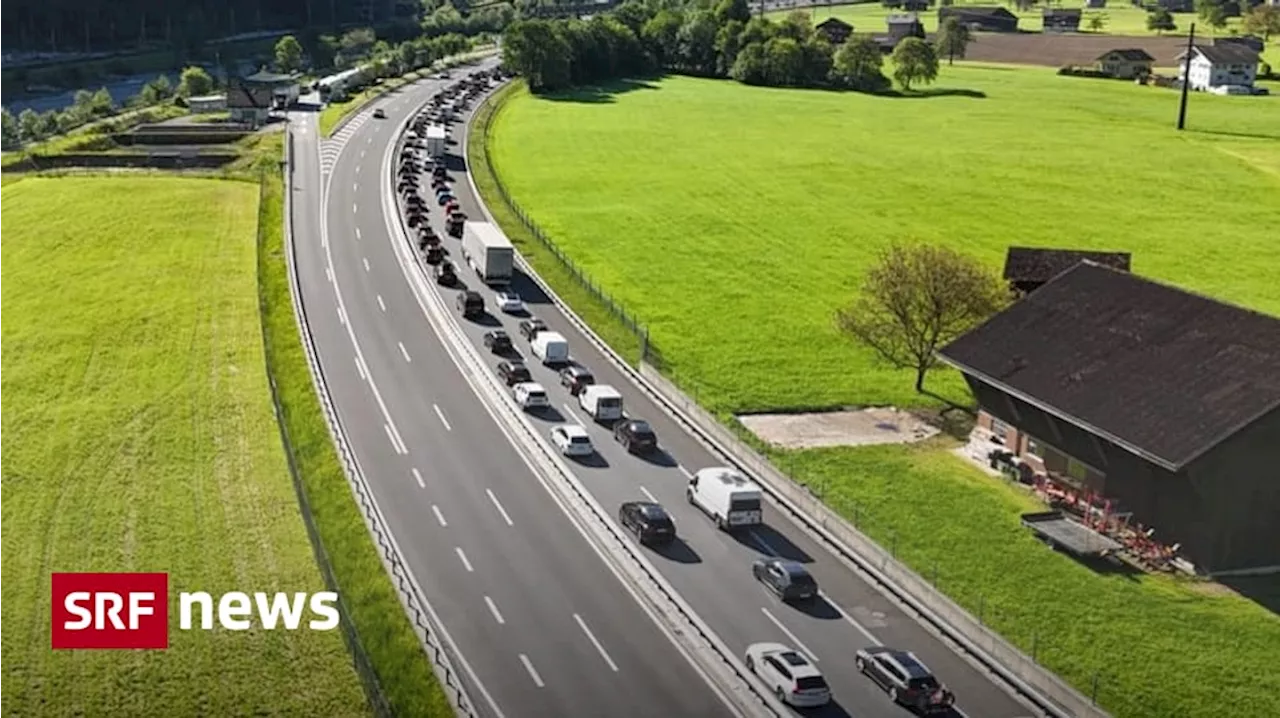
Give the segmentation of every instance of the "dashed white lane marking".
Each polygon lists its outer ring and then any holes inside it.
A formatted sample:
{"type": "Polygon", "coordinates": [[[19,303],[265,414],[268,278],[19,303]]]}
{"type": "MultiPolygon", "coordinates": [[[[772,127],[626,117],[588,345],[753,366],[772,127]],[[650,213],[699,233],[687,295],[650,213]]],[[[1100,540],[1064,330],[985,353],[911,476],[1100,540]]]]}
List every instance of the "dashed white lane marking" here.
{"type": "Polygon", "coordinates": [[[618,672],[618,668],[597,638],[594,635],[580,616],[575,613],[573,617],[583,631],[609,666],[614,672],[618,672]]]}
{"type": "Polygon", "coordinates": [[[361,230],[357,227],[355,230],[355,236],[357,240],[361,240],[361,230]]]}
{"type": "Polygon", "coordinates": [[[646,497],[650,501],[656,503],[660,503],[648,489],[641,485],[640,490],[646,497]]]}
{"type": "Polygon", "coordinates": [[[366,154],[367,150],[363,150],[363,148],[360,153],[360,157],[363,158],[366,154]]]}
{"type": "Polygon", "coordinates": [[[451,431],[451,426],[447,420],[439,406],[433,403],[433,408],[435,412],[446,429],[447,431],[451,431]]]}
{"type": "Polygon", "coordinates": [[[363,266],[366,272],[369,272],[371,268],[368,260],[366,257],[362,257],[363,266]]]}
{"type": "Polygon", "coordinates": [[[441,526],[447,528],[448,525],[441,511],[437,505],[432,505],[432,510],[437,520],[441,526]]]}
{"type": "Polygon", "coordinates": [[[569,405],[566,403],[561,405],[566,411],[570,417],[574,420],[574,422],[585,427],[585,425],[569,405]]]}
{"type": "Polygon", "coordinates": [[[545,685],[543,681],[535,669],[529,658],[524,654],[519,654],[519,658],[535,684],[539,688],[543,688],[545,685]]]}
{"type": "Polygon", "coordinates": [[[353,203],[353,214],[357,213],[358,209],[358,205],[355,203],[353,203]]]}
{"type": "Polygon", "coordinates": [[[359,174],[361,165],[358,162],[355,169],[355,171],[358,175],[359,174]]]}
{"type": "Polygon", "coordinates": [[[500,625],[505,624],[505,620],[499,611],[495,603],[489,596],[485,596],[484,599],[487,605],[495,619],[500,625]]]}
{"type": "Polygon", "coordinates": [[[513,526],[513,522],[491,489],[486,489],[486,493],[501,515],[504,520],[509,526],[513,526]]]}
{"type": "Polygon", "coordinates": [[[398,342],[398,346],[402,355],[404,359],[407,363],[411,363],[411,359],[405,347],[402,342],[398,342]]]}
{"type": "Polygon", "coordinates": [[[687,478],[692,479],[693,475],[689,470],[682,465],[677,465],[677,467],[687,478]]]}
{"type": "Polygon", "coordinates": [[[425,483],[418,469],[412,467],[411,472],[414,477],[420,488],[425,488],[425,483]]]}
{"type": "Polygon", "coordinates": [[[339,320],[341,324],[346,325],[347,319],[345,311],[341,305],[338,305],[337,308],[339,320]]]}
{"type": "MultiPolygon", "coordinates": [[[[353,192],[356,191],[358,191],[358,183],[353,183],[353,192]]],[[[358,171],[358,165],[357,167],[357,173],[358,171]]]]}
{"type": "Polygon", "coordinates": [[[363,364],[358,355],[355,360],[358,372],[362,380],[367,380],[367,374],[363,364]]]}
{"type": "Polygon", "coordinates": [[[819,662],[819,658],[809,649],[766,608],[762,607],[761,609],[765,616],[779,628],[793,643],[798,648],[814,662],[819,662]]]}
{"type": "Polygon", "coordinates": [[[458,546],[455,550],[460,560],[465,568],[469,572],[474,572],[474,569],[461,548],[458,546]]]}
{"type": "Polygon", "coordinates": [[[384,423],[384,427],[391,443],[398,454],[403,455],[407,455],[407,449],[390,423],[384,423]]]}
{"type": "Polygon", "coordinates": [[[386,312],[386,306],[381,296],[377,294],[376,299],[381,311],[386,312]]]}

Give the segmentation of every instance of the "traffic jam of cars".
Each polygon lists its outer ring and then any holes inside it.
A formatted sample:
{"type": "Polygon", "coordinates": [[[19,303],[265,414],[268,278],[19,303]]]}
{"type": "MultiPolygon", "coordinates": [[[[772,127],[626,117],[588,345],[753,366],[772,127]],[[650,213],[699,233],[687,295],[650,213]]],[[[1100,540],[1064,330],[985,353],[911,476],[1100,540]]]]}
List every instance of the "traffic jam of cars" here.
{"type": "MultiPolygon", "coordinates": [[[[502,314],[520,318],[515,331],[536,362],[555,371],[560,386],[591,420],[610,429],[613,438],[629,455],[655,455],[662,452],[656,432],[646,420],[625,413],[622,393],[611,385],[598,383],[592,370],[571,357],[567,338],[533,315],[510,281],[514,265],[514,249],[494,225],[469,220],[453,191],[447,151],[449,125],[459,120],[477,99],[505,79],[498,68],[464,77],[431,97],[426,108],[412,119],[399,158],[396,185],[407,225],[423,259],[438,286],[456,291],[454,305],[463,319],[493,325],[489,305],[502,314]],[[431,225],[432,210],[440,212],[444,234],[459,242],[460,264],[454,263],[441,235],[431,225]],[[459,265],[473,268],[482,286],[490,287],[491,306],[482,292],[468,288],[459,275],[459,265]]],[[[856,668],[885,691],[892,701],[922,715],[952,711],[954,696],[913,653],[879,646],[857,651],[856,668]]],[[[686,488],[687,501],[727,533],[763,524],[763,489],[736,469],[712,466],[693,473],[686,488]]],[[[812,659],[796,649],[777,643],[754,643],[745,650],[744,663],[784,704],[797,708],[821,707],[832,701],[831,689],[812,659]]],[[[492,328],[482,335],[483,348],[498,359],[493,370],[521,409],[530,413],[549,412],[553,403],[546,387],[536,380],[512,336],[503,328],[492,328]]],[[[819,600],[819,586],[802,563],[777,558],[757,559],[750,567],[754,578],[782,602],[800,604],[819,600]]],[[[678,541],[678,530],[669,512],[657,501],[627,501],[618,507],[617,522],[643,546],[661,549],[678,541]]],[[[550,443],[563,457],[584,462],[598,453],[586,426],[568,421],[554,426],[547,432],[550,443]]]]}

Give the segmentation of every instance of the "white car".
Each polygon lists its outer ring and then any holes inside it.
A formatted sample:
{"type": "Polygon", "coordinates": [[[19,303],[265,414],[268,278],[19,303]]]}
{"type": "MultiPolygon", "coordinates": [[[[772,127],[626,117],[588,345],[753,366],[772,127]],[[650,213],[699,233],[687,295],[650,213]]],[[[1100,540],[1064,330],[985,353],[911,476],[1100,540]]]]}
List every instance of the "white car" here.
{"type": "Polygon", "coordinates": [[[543,386],[535,382],[523,382],[515,385],[512,390],[516,401],[524,410],[545,408],[550,406],[549,398],[543,386]]]}
{"type": "Polygon", "coordinates": [[[553,443],[564,456],[589,456],[595,452],[588,433],[582,426],[575,424],[555,426],[551,431],[551,438],[553,443]]]}
{"type": "Polygon", "coordinates": [[[526,308],[520,296],[514,292],[510,291],[498,291],[495,295],[495,301],[499,309],[504,312],[518,314],[524,313],[526,308]]]}
{"type": "Polygon", "coordinates": [[[747,668],[773,690],[779,700],[793,707],[804,708],[824,706],[831,701],[831,692],[827,683],[812,661],[798,651],[777,643],[756,643],[748,646],[744,660],[747,668]]]}

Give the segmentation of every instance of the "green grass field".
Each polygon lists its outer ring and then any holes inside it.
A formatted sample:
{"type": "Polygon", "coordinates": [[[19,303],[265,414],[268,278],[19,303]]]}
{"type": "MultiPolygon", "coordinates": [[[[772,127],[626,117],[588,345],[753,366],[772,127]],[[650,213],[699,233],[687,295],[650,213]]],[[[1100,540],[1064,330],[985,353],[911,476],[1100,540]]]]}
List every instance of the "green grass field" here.
{"type": "MultiPolygon", "coordinates": [[[[987,97],[935,96],[910,99],[745,87],[731,82],[677,78],[542,101],[519,90],[497,115],[491,149],[505,185],[561,247],[649,325],[666,361],[689,391],[722,415],[746,409],[845,404],[921,404],[906,374],[888,369],[834,332],[831,313],[850,297],[877,250],[893,240],[943,242],[962,248],[998,268],[1009,243],[1134,251],[1135,271],[1269,312],[1280,313],[1280,254],[1270,250],[1280,176],[1280,104],[1192,95],[1188,133],[1173,132],[1176,93],[1126,84],[1056,77],[1050,69],[962,65],[944,69],[937,87],[982,91],[987,97]],[[1197,186],[1216,188],[1208,202],[1194,200],[1197,186]]],[[[1174,715],[1184,718],[1217,718],[1226,704],[1242,715],[1280,715],[1280,621],[1260,605],[1215,587],[1152,577],[1098,576],[1033,541],[1017,523],[1031,499],[947,453],[939,440],[926,446],[774,453],[776,463],[810,485],[865,531],[990,624],[1088,694],[1098,677],[1098,699],[1119,718],[1174,715]],[[1241,663],[1263,667],[1246,675],[1221,668],[1241,663]]],[[[562,272],[545,275],[578,311],[613,335],[620,331],[562,272]]],[[[939,371],[929,385],[967,399],[956,376],[939,371]]],[[[552,261],[530,241],[540,271],[552,261]]],[[[492,184],[478,183],[494,208],[492,184]]],[[[518,239],[507,215],[497,218],[518,239]]]]}
{"type": "Polygon", "coordinates": [[[3,277],[9,314],[3,325],[4,461],[3,539],[8,557],[3,588],[3,711],[12,715],[248,715],[270,707],[286,715],[366,715],[365,699],[339,632],[172,632],[171,650],[163,652],[53,652],[49,646],[49,573],[55,571],[169,571],[171,590],[324,591],[299,513],[271,410],[255,287],[257,186],[246,182],[137,177],[28,178],[3,186],[3,277]]]}

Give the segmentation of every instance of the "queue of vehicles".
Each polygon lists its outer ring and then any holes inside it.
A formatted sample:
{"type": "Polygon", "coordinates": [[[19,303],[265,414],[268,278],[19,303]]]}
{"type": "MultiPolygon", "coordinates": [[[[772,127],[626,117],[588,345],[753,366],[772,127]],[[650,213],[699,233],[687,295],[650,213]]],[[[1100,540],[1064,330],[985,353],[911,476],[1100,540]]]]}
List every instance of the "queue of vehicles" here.
{"type": "MultiPolygon", "coordinates": [[[[493,287],[494,306],[502,313],[527,317],[518,323],[518,332],[540,364],[558,370],[559,383],[593,421],[611,428],[613,437],[630,455],[660,452],[657,436],[649,422],[625,413],[623,395],[613,386],[596,383],[594,373],[571,357],[568,340],[529,313],[524,301],[510,285],[514,271],[514,246],[492,223],[469,221],[453,195],[446,161],[447,125],[493,82],[491,74],[482,80],[466,79],[432,97],[429,109],[415,118],[400,157],[397,188],[405,207],[406,224],[418,233],[418,245],[440,286],[455,287],[461,283],[438,234],[431,229],[426,202],[420,196],[419,176],[429,173],[437,205],[442,208],[447,235],[461,240],[462,257],[482,283],[493,287]]],[[[955,697],[913,653],[875,646],[857,651],[856,668],[882,687],[894,702],[924,714],[950,710],[955,697]]],[[[763,525],[763,489],[732,467],[710,467],[696,471],[688,480],[685,499],[709,518],[721,531],[733,532],[763,525]]],[[[776,643],[755,643],[747,647],[743,663],[772,690],[780,701],[797,709],[825,705],[831,700],[831,690],[811,659],[795,649],[776,643]]],[[[552,404],[546,388],[535,380],[506,331],[497,328],[482,335],[485,349],[504,358],[494,369],[524,412],[548,411],[552,404]]],[[[784,602],[811,602],[820,595],[817,583],[800,562],[777,559],[759,559],[752,564],[753,577],[784,602]]],[[[679,533],[667,510],[655,501],[630,501],[618,507],[618,522],[644,546],[663,546],[675,541],[679,533]]],[[[564,456],[581,460],[597,453],[585,426],[565,422],[549,430],[550,443],[564,456]]],[[[455,295],[455,307],[464,319],[481,320],[489,314],[481,292],[464,288],[455,295]]]]}

